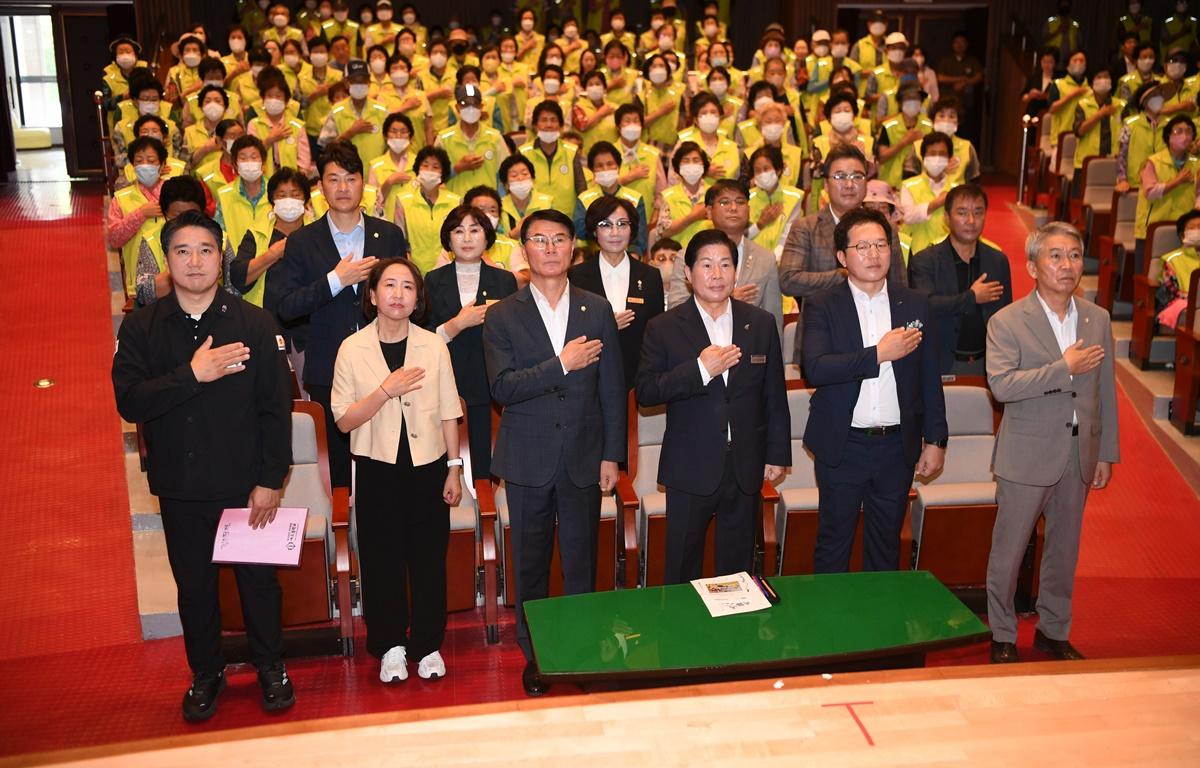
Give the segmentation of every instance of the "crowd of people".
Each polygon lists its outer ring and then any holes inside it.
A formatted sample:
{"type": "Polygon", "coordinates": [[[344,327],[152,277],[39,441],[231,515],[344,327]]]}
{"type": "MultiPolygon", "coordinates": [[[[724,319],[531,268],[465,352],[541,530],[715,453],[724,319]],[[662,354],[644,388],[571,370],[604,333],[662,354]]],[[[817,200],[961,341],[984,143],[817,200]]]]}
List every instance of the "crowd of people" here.
{"type": "MultiPolygon", "coordinates": [[[[108,246],[120,251],[126,292],[137,309],[121,325],[112,374],[121,415],[145,426],[150,490],[160,498],[193,681],[181,705],[188,721],[210,718],[225,682],[214,566],[206,560],[222,508],[249,506],[254,528],[272,523],[289,461],[289,379],[325,410],[332,486],[353,488],[368,644],[385,683],[406,680],[411,658],[421,679],[444,677],[445,563],[450,507],[463,500],[462,462],[505,483],[525,691],[543,692],[521,605],[547,595],[552,546],[557,537],[566,593],[594,589],[601,497],[612,492],[626,460],[627,395],[668,412],[658,479],[667,492],[666,580],[681,583],[700,575],[706,529],[715,518],[716,566],[723,573],[753,568],[755,503],[763,481],[779,482],[792,462],[784,366],[795,363],[815,390],[804,443],[815,456],[820,499],[816,570],[847,571],[859,510],[865,511],[865,568],[895,570],[909,487],[941,470],[948,439],[941,375],[988,375],[998,399],[1015,402],[1000,431],[996,470],[1014,486],[1000,500],[1008,547],[996,562],[993,659],[1015,660],[1013,549],[1049,501],[1066,507],[1106,484],[1117,447],[1108,320],[1071,297],[1082,270],[1082,238],[1067,226],[1034,233],[1026,261],[1055,334],[1079,313],[1094,323],[1036,366],[1020,328],[997,340],[1033,300],[1014,301],[1007,257],[982,237],[988,204],[975,146],[964,133],[977,114],[983,70],[961,34],[937,68],[880,10],[866,15],[866,35],[820,29],[790,39],[780,24],[767,25],[746,69],[735,68],[728,2],[710,2],[690,21],[671,0],[655,3],[647,20],[565,2],[549,20],[523,2],[481,28],[423,26],[416,6],[379,0],[354,12],[341,0],[287,4],[260,0],[217,38],[198,25],[179,38],[170,72],[151,72],[132,38],[114,40],[104,82],[118,182],[108,213],[108,246]],[[1078,459],[1051,479],[1047,460],[1031,485],[1026,451],[1002,472],[1001,455],[1051,421],[1061,425],[1045,449],[1078,459]],[[784,315],[799,315],[794,347],[784,348],[784,315]],[[460,446],[457,420],[466,415],[469,444],[460,446]]],[[[270,568],[237,566],[248,637],[267,709],[291,707],[295,692],[282,660],[278,585],[270,568]]],[[[1042,572],[1045,642],[1066,659],[1076,539],[1047,531],[1055,567],[1042,572]]]]}

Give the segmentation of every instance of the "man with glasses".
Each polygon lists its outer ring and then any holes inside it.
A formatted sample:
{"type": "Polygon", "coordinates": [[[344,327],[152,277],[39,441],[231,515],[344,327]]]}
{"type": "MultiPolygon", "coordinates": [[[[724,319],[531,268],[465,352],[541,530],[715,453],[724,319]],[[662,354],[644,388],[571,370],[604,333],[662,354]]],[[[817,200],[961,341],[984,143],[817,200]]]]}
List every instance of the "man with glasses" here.
{"type": "MultiPolygon", "coordinates": [[[[829,152],[825,159],[824,168],[829,203],[816,214],[804,217],[793,225],[785,242],[779,264],[779,284],[783,293],[796,299],[802,314],[805,299],[824,289],[845,283],[847,271],[836,260],[833,234],[836,225],[848,212],[862,206],[867,190],[866,175],[868,166],[866,158],[856,147],[840,145],[829,152]]],[[[892,261],[887,277],[896,285],[907,286],[907,277],[896,232],[890,232],[890,252],[896,256],[892,261]]],[[[792,362],[801,363],[802,334],[797,332],[792,362]]]]}
{"type": "Polygon", "coordinates": [[[516,639],[528,662],[521,679],[527,695],[539,696],[549,688],[538,676],[523,610],[524,601],[547,597],[556,523],[565,594],[594,591],[601,495],[614,491],[619,465],[626,457],[626,394],[617,328],[611,304],[603,297],[569,285],[567,275],[573,255],[575,232],[571,218],[553,208],[527,214],[520,231],[531,274],[529,285],[490,307],[483,334],[485,360],[492,397],[503,409],[492,460],[492,473],[506,481],[516,592],[516,639]]]}
{"type": "Polygon", "coordinates": [[[726,574],[752,569],[755,541],[754,512],[763,480],[778,482],[791,462],[789,417],[779,335],[771,315],[734,297],[739,248],[721,229],[701,231],[691,239],[685,253],[686,275],[695,297],[649,322],[637,378],[637,395],[640,406],[667,405],[667,421],[657,479],[666,489],[667,528],[664,579],[667,584],[687,582],[701,576],[707,527],[715,516],[714,557],[716,572],[726,574]]]}
{"type": "MultiPolygon", "coordinates": [[[[735,179],[722,179],[714,183],[704,195],[708,219],[734,243],[737,250],[736,281],[732,297],[773,314],[778,334],[782,339],[783,313],[778,271],[773,253],[746,236],[749,225],[749,191],[744,183],[735,179]]],[[[686,280],[684,262],[676,259],[668,293],[668,306],[673,308],[685,303],[691,298],[690,283],[686,280]]]]}
{"type": "Polygon", "coordinates": [[[807,383],[815,388],[803,441],[813,454],[819,495],[818,533],[813,565],[816,573],[847,572],[861,507],[864,522],[863,570],[887,571],[899,568],[900,534],[914,472],[928,478],[942,468],[948,433],[938,359],[935,328],[926,295],[903,286],[889,277],[893,262],[902,260],[890,244],[894,235],[883,213],[863,207],[846,212],[833,231],[837,260],[847,273],[847,281],[813,295],[806,303],[803,330],[803,365],[807,383]]]}

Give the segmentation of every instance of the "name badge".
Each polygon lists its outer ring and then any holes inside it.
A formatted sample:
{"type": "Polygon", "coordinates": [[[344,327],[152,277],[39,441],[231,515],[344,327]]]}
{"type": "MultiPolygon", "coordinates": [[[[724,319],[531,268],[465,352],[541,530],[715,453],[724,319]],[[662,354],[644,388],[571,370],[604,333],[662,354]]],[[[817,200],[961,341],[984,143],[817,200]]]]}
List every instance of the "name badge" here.
{"type": "Polygon", "coordinates": [[[751,364],[765,364],[767,361],[767,355],[751,355],[751,364]]]}
{"type": "Polygon", "coordinates": [[[490,306],[499,302],[499,300],[493,299],[486,299],[484,303],[485,303],[485,306],[490,306]]]}
{"type": "Polygon", "coordinates": [[[641,297],[627,296],[626,301],[627,304],[644,304],[644,299],[641,297]]]}

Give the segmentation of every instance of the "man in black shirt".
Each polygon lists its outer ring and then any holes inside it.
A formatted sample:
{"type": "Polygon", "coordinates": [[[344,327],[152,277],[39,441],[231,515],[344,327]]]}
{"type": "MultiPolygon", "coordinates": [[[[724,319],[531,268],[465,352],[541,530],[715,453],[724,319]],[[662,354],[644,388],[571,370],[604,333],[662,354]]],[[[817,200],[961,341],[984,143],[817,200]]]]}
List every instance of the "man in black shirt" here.
{"type": "Polygon", "coordinates": [[[984,375],[987,321],[999,310],[1012,302],[1012,288],[1009,264],[1005,255],[981,240],[987,209],[986,193],[976,184],[968,183],[949,190],[945,203],[945,220],[950,233],[946,239],[911,256],[909,267],[911,287],[929,293],[934,319],[938,322],[939,364],[941,374],[984,375]]]}
{"type": "MultiPolygon", "coordinates": [[[[218,288],[222,267],[220,226],[202,213],[189,210],[166,224],[160,236],[174,291],[125,318],[118,333],[112,376],[118,410],[127,421],[143,423],[148,452],[147,466],[150,489],[159,499],[169,559],[178,590],[179,611],[193,683],[182,700],[183,717],[191,722],[214,715],[217,697],[225,685],[218,592],[218,568],[211,561],[218,522],[224,509],[250,507],[250,525],[258,529],[273,522],[291,460],[290,381],[282,337],[271,315],[218,288]]],[[[238,565],[235,569],[250,648],[267,710],[282,710],[294,704],[293,688],[282,661],[281,592],[273,566],[238,565]]]]}

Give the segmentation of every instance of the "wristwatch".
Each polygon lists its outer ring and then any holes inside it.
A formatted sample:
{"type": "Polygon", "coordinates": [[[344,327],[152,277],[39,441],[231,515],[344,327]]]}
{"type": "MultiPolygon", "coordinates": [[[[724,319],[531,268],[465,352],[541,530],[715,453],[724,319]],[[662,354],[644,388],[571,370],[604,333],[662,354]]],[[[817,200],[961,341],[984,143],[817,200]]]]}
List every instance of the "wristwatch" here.
{"type": "Polygon", "coordinates": [[[452,458],[447,460],[447,467],[463,467],[463,458],[452,458]]]}
{"type": "Polygon", "coordinates": [[[948,438],[944,438],[944,439],[930,443],[928,443],[944,450],[948,445],[948,438]]]}

